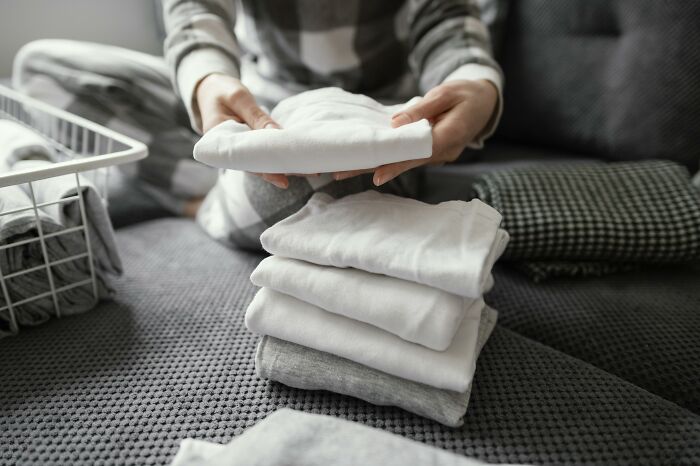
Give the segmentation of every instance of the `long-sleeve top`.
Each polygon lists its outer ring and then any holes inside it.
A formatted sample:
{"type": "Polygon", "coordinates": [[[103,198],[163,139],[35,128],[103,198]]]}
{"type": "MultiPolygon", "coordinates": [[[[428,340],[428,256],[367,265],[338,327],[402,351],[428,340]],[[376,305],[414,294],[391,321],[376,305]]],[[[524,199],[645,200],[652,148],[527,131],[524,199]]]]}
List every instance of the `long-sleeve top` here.
{"type": "MultiPolygon", "coordinates": [[[[263,105],[272,106],[282,99],[304,90],[332,86],[382,99],[400,100],[428,90],[446,81],[458,79],[487,80],[493,83],[502,95],[502,72],[492,56],[489,32],[480,19],[479,0],[162,0],[166,30],[165,55],[171,69],[175,87],[186,105],[194,128],[201,132],[201,121],[193,94],[198,83],[209,74],[218,73],[240,78],[263,105]]],[[[502,96],[499,105],[488,126],[473,146],[479,146],[493,131],[500,116],[502,96]]]]}

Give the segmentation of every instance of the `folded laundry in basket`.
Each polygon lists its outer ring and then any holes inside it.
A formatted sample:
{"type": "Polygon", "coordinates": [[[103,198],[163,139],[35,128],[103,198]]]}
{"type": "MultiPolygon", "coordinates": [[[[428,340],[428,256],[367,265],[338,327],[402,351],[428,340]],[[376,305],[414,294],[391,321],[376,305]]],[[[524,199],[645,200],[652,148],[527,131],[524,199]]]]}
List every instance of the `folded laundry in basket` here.
{"type": "MultiPolygon", "coordinates": [[[[122,266],[115,240],[113,228],[107,210],[101,197],[93,183],[86,177],[79,175],[82,196],[84,204],[93,255],[99,271],[111,274],[121,274],[122,266]]],[[[39,180],[33,183],[37,203],[46,203],[78,195],[75,174],[39,180]]],[[[80,202],[76,199],[70,202],[45,206],[41,208],[49,217],[55,219],[62,225],[69,227],[77,226],[81,224],[80,202]]],[[[48,166],[50,162],[33,160],[20,162],[14,165],[14,169],[24,169],[48,166]]]]}
{"type": "MultiPolygon", "coordinates": [[[[261,377],[282,383],[292,387],[310,390],[326,390],[355,397],[377,405],[388,406],[397,406],[414,413],[452,427],[461,427],[470,397],[471,386],[463,393],[439,389],[393,376],[346,359],[265,335],[260,341],[257,349],[255,366],[257,374],[261,377]]],[[[496,323],[497,312],[487,307],[482,312],[478,331],[477,356],[488,339],[496,323]]]]}
{"type": "MultiPolygon", "coordinates": [[[[25,209],[32,206],[29,186],[23,184],[0,188],[0,213],[18,211],[0,216],[0,246],[10,246],[0,250],[0,264],[17,322],[20,326],[40,324],[56,313],[49,278],[45,265],[45,258],[34,209],[25,209]],[[44,293],[44,298],[30,300],[44,293]]],[[[66,202],[40,206],[37,210],[48,258],[53,263],[50,268],[60,312],[64,315],[83,312],[93,307],[95,303],[88,261],[86,237],[81,230],[65,232],[68,228],[79,227],[82,222],[75,175],[65,175],[32,182],[34,197],[38,205],[69,198],[66,202]],[[84,285],[73,287],[69,286],[85,281],[84,285]]],[[[114,239],[112,227],[101,199],[93,185],[81,175],[80,180],[96,276],[98,298],[108,298],[112,292],[109,282],[110,276],[121,274],[122,267],[114,239]]],[[[11,169],[20,170],[44,166],[52,162],[40,160],[15,160],[11,169]]],[[[0,313],[0,337],[11,334],[10,315],[7,311],[0,313]]],[[[0,292],[0,308],[8,305],[5,299],[4,292],[0,292]]],[[[7,152],[0,151],[0,162],[10,160],[7,152]]]]}
{"type": "Polygon", "coordinates": [[[263,260],[250,276],[253,285],[269,288],[317,306],[327,311],[338,314],[376,326],[405,340],[420,344],[435,350],[442,351],[448,348],[467,310],[474,306],[484,307],[483,299],[477,298],[464,298],[432,287],[387,276],[350,268],[337,268],[276,256],[272,256],[263,260]]]}
{"type": "MultiPolygon", "coordinates": [[[[50,294],[51,288],[45,265],[45,261],[33,210],[24,211],[0,216],[0,247],[19,242],[30,241],[18,246],[13,246],[0,250],[0,264],[12,303],[17,303],[44,294],[48,296],[24,304],[14,305],[13,310],[19,326],[35,325],[45,322],[50,316],[55,314],[53,298],[50,294]],[[11,276],[17,272],[21,275],[11,276]]],[[[45,238],[45,244],[49,259],[54,261],[85,253],[86,249],[85,242],[80,231],[45,238]]],[[[83,281],[91,277],[86,258],[57,263],[51,267],[55,288],[59,289],[64,286],[83,281]]],[[[59,292],[57,296],[61,312],[65,315],[83,312],[94,306],[93,290],[89,284],[59,292]]],[[[0,211],[4,212],[31,206],[31,200],[26,191],[18,186],[0,187],[0,211]]],[[[45,235],[52,235],[66,228],[42,210],[38,210],[42,230],[45,235]]],[[[9,311],[0,313],[0,337],[12,334],[9,311]]],[[[109,289],[104,281],[98,277],[98,291],[101,297],[109,296],[109,289]]],[[[0,292],[0,308],[7,305],[4,294],[0,292]]]]}
{"type": "Polygon", "coordinates": [[[700,259],[700,192],[693,186],[687,169],[673,162],[665,161],[639,161],[619,163],[574,163],[506,169],[485,174],[473,185],[479,197],[503,214],[503,224],[512,236],[503,258],[523,263],[521,267],[537,280],[558,275],[597,275],[639,264],[666,264],[692,261],[700,259]]]}
{"type": "Polygon", "coordinates": [[[264,287],[257,294],[247,309],[245,322],[248,329],[262,335],[268,335],[342,357],[395,376],[439,388],[461,392],[467,390],[474,374],[476,359],[476,346],[481,310],[476,306],[467,310],[451,345],[446,351],[435,351],[403,339],[371,325],[326,311],[318,307],[264,287]]]}
{"type": "Polygon", "coordinates": [[[17,123],[7,120],[0,120],[0,173],[11,170],[14,164],[22,160],[53,160],[55,154],[53,149],[45,139],[37,133],[17,123]]]}
{"type": "Polygon", "coordinates": [[[329,416],[301,412],[285,408],[278,410],[225,445],[190,439],[183,440],[171,466],[275,466],[284,465],[307,466],[400,466],[411,465],[434,466],[478,466],[485,463],[449,452],[378,429],[329,416]]]}
{"type": "Polygon", "coordinates": [[[508,234],[499,228],[501,215],[491,207],[477,199],[469,202],[449,201],[433,206],[416,200],[370,191],[366,191],[336,200],[322,193],[315,193],[305,206],[296,213],[268,228],[261,236],[261,243],[266,250],[273,254],[336,267],[351,267],[420,283],[462,296],[480,297],[493,267],[508,242],[508,234]]]}
{"type": "Polygon", "coordinates": [[[265,129],[251,130],[247,125],[233,121],[225,121],[206,133],[194,148],[194,159],[216,167],[264,173],[318,173],[378,167],[384,164],[413,159],[428,158],[432,153],[432,138],[430,125],[426,119],[396,128],[391,128],[391,116],[404,107],[412,104],[416,99],[402,105],[385,106],[366,96],[350,93],[337,88],[324,88],[301,93],[281,101],[272,111],[271,116],[283,129],[265,129]]]}

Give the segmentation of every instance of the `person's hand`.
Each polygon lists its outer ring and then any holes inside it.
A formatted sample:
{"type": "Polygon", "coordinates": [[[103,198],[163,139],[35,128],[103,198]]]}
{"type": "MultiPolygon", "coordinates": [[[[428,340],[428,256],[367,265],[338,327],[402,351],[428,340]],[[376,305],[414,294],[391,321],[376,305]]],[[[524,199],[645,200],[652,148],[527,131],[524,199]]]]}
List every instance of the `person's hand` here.
{"type": "Polygon", "coordinates": [[[432,126],[433,147],[431,157],[423,159],[410,160],[383,165],[372,169],[347,171],[334,173],[334,179],[340,180],[368,172],[374,172],[373,181],[378,187],[408,170],[426,164],[442,164],[456,160],[469,143],[475,140],[484,129],[492,117],[497,104],[498,94],[496,87],[489,81],[456,80],[444,83],[430,90],[420,102],[393,115],[391,123],[394,128],[427,118],[432,126]]]}
{"type": "MultiPolygon", "coordinates": [[[[267,128],[281,128],[264,110],[259,107],[250,91],[236,78],[220,74],[210,74],[201,80],[195,91],[196,102],[201,118],[202,128],[205,133],[212,128],[224,121],[231,120],[247,124],[252,130],[267,128]]],[[[287,189],[289,182],[284,174],[257,174],[267,181],[280,188],[287,189]]]]}

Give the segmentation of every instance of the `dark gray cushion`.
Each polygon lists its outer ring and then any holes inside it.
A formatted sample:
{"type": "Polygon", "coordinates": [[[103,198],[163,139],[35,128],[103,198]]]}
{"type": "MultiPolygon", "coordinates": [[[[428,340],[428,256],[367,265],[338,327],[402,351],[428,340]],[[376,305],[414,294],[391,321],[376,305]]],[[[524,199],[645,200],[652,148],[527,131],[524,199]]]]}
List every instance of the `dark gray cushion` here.
{"type": "Polygon", "coordinates": [[[256,337],[243,326],[243,314],[255,291],[247,277],[262,256],[226,249],[208,239],[193,223],[169,218],[125,228],[117,232],[127,274],[119,284],[117,300],[81,315],[55,320],[35,329],[24,329],[19,336],[0,341],[3,365],[0,377],[0,464],[168,464],[181,438],[192,437],[224,442],[280,407],[330,414],[380,428],[463,454],[494,462],[635,464],[690,464],[700,462],[700,416],[592,366],[499,326],[479,358],[471,404],[463,429],[451,429],[395,408],[384,408],[326,392],[304,392],[258,379],[253,371],[256,337]]]}
{"type": "Polygon", "coordinates": [[[487,301],[500,312],[499,323],[510,329],[586,361],[693,411],[700,414],[700,289],[700,270],[688,267],[654,268],[590,279],[561,279],[535,284],[520,273],[502,265],[497,268],[495,289],[487,296],[487,301]]]}
{"type": "Polygon", "coordinates": [[[502,59],[506,79],[504,115],[498,135],[511,141],[550,146],[618,160],[665,158],[678,161],[696,171],[700,162],[700,29],[700,3],[696,0],[511,0],[502,59]]]}

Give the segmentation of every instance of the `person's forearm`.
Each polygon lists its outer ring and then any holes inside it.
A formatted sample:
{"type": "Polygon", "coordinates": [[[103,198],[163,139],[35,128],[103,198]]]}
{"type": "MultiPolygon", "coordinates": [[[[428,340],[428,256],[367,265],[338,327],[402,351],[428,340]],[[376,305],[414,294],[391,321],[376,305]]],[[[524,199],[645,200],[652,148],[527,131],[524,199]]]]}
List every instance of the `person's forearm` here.
{"type": "Polygon", "coordinates": [[[493,133],[500,119],[503,99],[502,94],[503,82],[502,71],[492,56],[491,41],[487,27],[480,20],[480,12],[476,0],[418,0],[410,3],[408,19],[410,52],[409,63],[413,72],[418,78],[421,90],[425,93],[445,83],[459,80],[474,81],[488,80],[496,89],[498,94],[497,104],[487,124],[477,137],[467,145],[476,149],[482,146],[485,139],[493,133]]]}
{"type": "Polygon", "coordinates": [[[239,68],[238,64],[239,48],[232,30],[235,18],[234,2],[221,2],[213,0],[163,0],[163,14],[167,36],[164,45],[165,56],[171,71],[172,80],[188,111],[193,128],[199,132],[203,131],[201,118],[195,95],[195,90],[202,79],[211,74],[216,73],[239,77],[239,68]]]}

